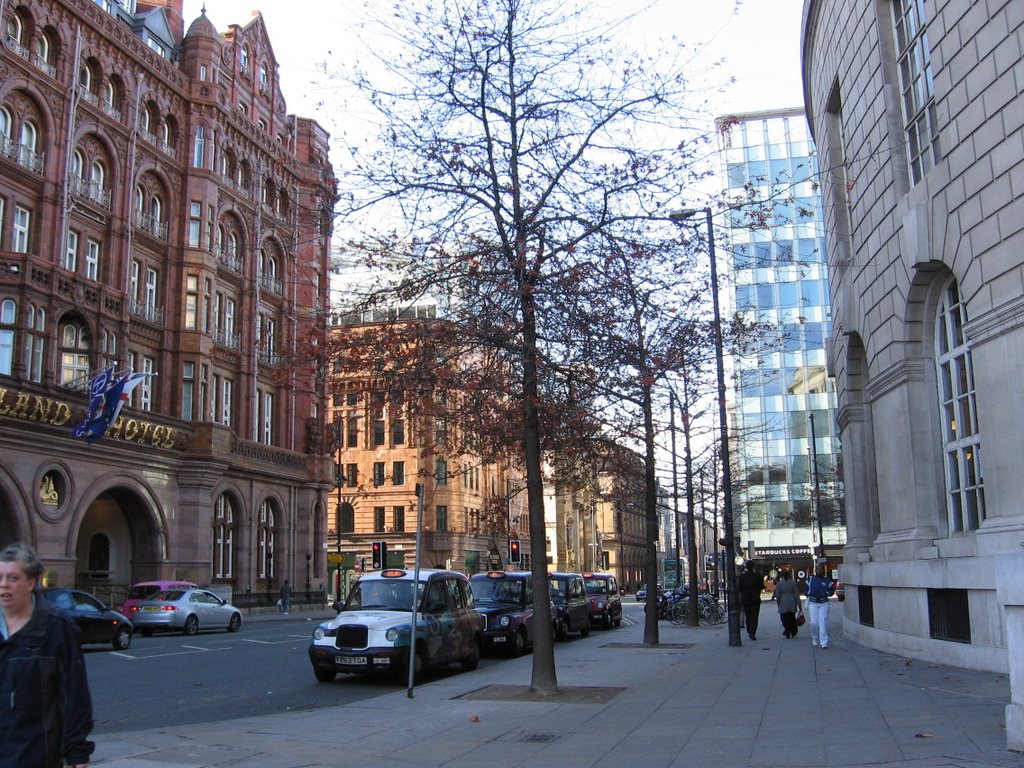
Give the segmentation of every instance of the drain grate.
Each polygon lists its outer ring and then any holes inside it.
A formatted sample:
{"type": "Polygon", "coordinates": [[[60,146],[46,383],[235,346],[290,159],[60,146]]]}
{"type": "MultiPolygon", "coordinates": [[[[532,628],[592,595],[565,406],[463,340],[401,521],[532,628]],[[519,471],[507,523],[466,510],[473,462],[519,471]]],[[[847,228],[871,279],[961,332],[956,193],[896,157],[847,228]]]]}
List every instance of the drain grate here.
{"type": "Polygon", "coordinates": [[[554,741],[559,737],[555,734],[528,734],[520,740],[523,742],[534,743],[546,743],[554,741]]]}

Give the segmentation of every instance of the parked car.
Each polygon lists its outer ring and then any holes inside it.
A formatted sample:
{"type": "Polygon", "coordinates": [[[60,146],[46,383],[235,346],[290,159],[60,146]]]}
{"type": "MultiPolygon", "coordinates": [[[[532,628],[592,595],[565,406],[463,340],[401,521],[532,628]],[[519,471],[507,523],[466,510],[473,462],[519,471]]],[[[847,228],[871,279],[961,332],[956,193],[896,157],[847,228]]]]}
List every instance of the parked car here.
{"type": "Polygon", "coordinates": [[[582,574],[590,606],[590,621],[607,629],[620,626],[622,619],[622,612],[621,597],[616,578],[613,574],[605,573],[592,573],[588,572],[582,574]]]}
{"type": "Polygon", "coordinates": [[[212,592],[197,588],[173,588],[159,592],[147,599],[135,604],[132,608],[131,618],[136,630],[144,636],[150,636],[157,631],[179,631],[186,635],[193,635],[202,629],[223,629],[229,632],[236,632],[241,628],[242,620],[241,611],[212,592]]]}
{"type": "Polygon", "coordinates": [[[133,634],[133,625],[126,616],[108,606],[90,594],[79,590],[63,588],[51,588],[43,591],[44,598],[73,618],[80,631],[80,640],[82,644],[110,643],[115,650],[125,650],[130,647],[133,634]]]}
{"type": "Polygon", "coordinates": [[[118,610],[126,616],[131,616],[133,612],[133,607],[142,601],[150,598],[162,591],[174,588],[198,588],[197,584],[183,580],[157,580],[140,582],[131,586],[127,598],[118,610]]]}
{"type": "Polygon", "coordinates": [[[551,601],[555,609],[555,637],[559,640],[565,640],[569,632],[578,631],[583,637],[590,633],[590,604],[581,574],[563,573],[548,573],[549,589],[551,601]]]}
{"type": "Polygon", "coordinates": [[[494,571],[472,575],[470,582],[477,609],[485,618],[484,635],[485,649],[500,651],[512,656],[518,656],[532,648],[534,640],[533,620],[534,608],[532,578],[531,572],[511,572],[494,571]]]}
{"type": "Polygon", "coordinates": [[[476,608],[473,591],[465,575],[450,570],[420,569],[418,584],[413,571],[400,568],[387,568],[360,576],[336,617],[319,625],[314,631],[308,651],[316,680],[323,682],[333,681],[337,674],[389,672],[399,681],[407,680],[413,621],[412,616],[414,594],[417,602],[414,662],[414,678],[427,668],[458,662],[466,672],[477,668],[483,646],[484,618],[476,608]]]}

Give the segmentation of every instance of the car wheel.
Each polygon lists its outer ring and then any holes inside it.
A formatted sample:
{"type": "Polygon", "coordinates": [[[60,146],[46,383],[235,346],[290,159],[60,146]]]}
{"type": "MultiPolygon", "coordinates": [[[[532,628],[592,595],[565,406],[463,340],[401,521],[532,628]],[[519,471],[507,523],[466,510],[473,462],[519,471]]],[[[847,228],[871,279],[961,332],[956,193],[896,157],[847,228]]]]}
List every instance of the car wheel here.
{"type": "Polygon", "coordinates": [[[190,636],[194,635],[198,632],[199,626],[198,618],[195,615],[191,615],[186,618],[182,634],[190,636]]]}
{"type": "Polygon", "coordinates": [[[154,629],[145,628],[147,629],[140,629],[139,631],[142,636],[147,637],[152,637],[154,633],[154,629]]]}
{"type": "Polygon", "coordinates": [[[512,657],[519,657],[526,651],[527,641],[525,629],[521,628],[513,636],[509,651],[509,655],[512,657]]]}
{"type": "Polygon", "coordinates": [[[234,613],[231,618],[227,627],[227,632],[237,632],[241,629],[242,620],[240,614],[234,613]]]}
{"type": "Polygon", "coordinates": [[[557,622],[555,630],[555,639],[558,641],[565,641],[568,636],[568,631],[565,624],[562,622],[557,622]]]}
{"type": "Polygon", "coordinates": [[[118,628],[112,641],[112,645],[115,650],[126,650],[131,646],[132,632],[127,626],[122,626],[118,628]]]}
{"type": "Polygon", "coordinates": [[[611,629],[613,623],[610,614],[605,614],[603,618],[602,624],[604,629],[607,630],[611,629]]]}
{"type": "Polygon", "coordinates": [[[613,626],[617,628],[621,625],[622,621],[622,620],[621,612],[613,621],[613,626]]]}
{"type": "Polygon", "coordinates": [[[478,668],[481,655],[481,649],[480,642],[474,639],[471,645],[471,650],[469,655],[465,658],[461,660],[461,666],[464,671],[472,671],[478,668]]]}
{"type": "Polygon", "coordinates": [[[314,675],[318,682],[327,683],[334,681],[337,673],[332,670],[328,670],[317,667],[314,667],[314,675]]]}
{"type": "Polygon", "coordinates": [[[589,617],[586,622],[580,629],[580,633],[581,637],[586,637],[590,635],[589,617]]]}

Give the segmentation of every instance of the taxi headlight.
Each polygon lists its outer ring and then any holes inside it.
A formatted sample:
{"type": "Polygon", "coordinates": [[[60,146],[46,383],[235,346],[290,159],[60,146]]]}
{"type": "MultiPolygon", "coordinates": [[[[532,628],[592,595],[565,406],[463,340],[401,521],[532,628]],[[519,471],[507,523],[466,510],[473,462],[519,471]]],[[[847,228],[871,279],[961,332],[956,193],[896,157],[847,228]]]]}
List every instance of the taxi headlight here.
{"type": "Polygon", "coordinates": [[[385,635],[386,640],[393,643],[403,637],[408,637],[409,633],[409,626],[402,626],[400,627],[393,627],[386,630],[385,635]]]}
{"type": "Polygon", "coordinates": [[[324,638],[326,634],[324,627],[318,626],[313,633],[313,640],[318,641],[324,638]]]}
{"type": "Polygon", "coordinates": [[[499,626],[504,627],[508,627],[511,623],[511,617],[504,615],[499,620],[499,626]]]}

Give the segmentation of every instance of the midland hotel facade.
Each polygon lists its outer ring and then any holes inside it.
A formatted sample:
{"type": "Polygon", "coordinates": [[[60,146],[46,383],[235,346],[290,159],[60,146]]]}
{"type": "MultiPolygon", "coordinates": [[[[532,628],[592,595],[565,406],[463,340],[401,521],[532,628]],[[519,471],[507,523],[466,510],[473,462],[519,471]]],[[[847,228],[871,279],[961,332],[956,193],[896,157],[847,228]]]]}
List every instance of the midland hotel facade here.
{"type": "Polygon", "coordinates": [[[180,577],[229,587],[235,592],[274,590],[286,578],[299,589],[325,581],[325,504],[333,470],[322,426],[324,395],[286,363],[321,321],[326,303],[330,217],[335,187],[326,134],[315,122],[287,114],[268,33],[260,14],[219,34],[204,13],[185,30],[181,0],[0,0],[4,45],[0,50],[0,545],[21,539],[37,547],[48,569],[47,582],[102,590],[157,577],[180,577]],[[86,410],[89,375],[110,365],[150,374],[134,392],[115,425],[93,446],[71,435],[86,410]]]}

